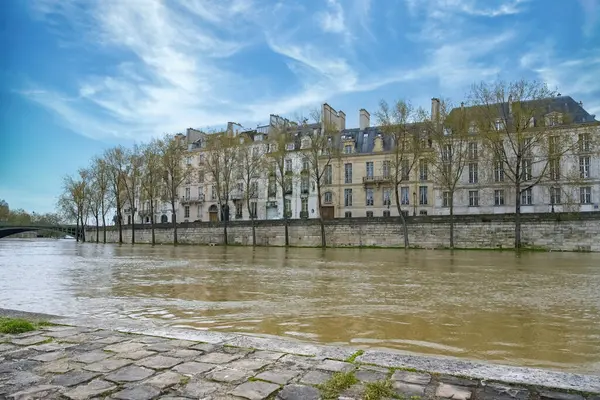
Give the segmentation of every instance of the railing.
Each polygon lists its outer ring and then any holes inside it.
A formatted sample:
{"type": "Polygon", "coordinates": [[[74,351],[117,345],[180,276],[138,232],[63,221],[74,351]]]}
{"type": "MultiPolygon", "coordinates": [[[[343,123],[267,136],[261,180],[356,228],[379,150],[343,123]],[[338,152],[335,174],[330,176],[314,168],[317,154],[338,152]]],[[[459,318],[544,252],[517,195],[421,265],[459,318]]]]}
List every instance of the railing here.
{"type": "Polygon", "coordinates": [[[204,202],[204,195],[201,195],[197,196],[186,196],[181,198],[180,201],[181,204],[200,203],[204,202]]]}
{"type": "Polygon", "coordinates": [[[309,215],[308,211],[301,211],[300,214],[300,218],[307,219],[309,215]]]}
{"type": "Polygon", "coordinates": [[[390,182],[391,178],[388,174],[387,176],[383,175],[381,176],[367,176],[363,177],[363,184],[378,183],[390,182]]]}

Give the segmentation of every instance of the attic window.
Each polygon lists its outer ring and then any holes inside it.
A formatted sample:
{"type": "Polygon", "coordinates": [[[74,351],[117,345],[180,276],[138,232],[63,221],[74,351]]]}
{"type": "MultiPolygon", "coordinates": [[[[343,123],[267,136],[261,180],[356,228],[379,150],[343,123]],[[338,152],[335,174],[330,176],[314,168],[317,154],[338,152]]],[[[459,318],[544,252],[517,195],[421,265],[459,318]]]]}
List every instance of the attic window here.
{"type": "Polygon", "coordinates": [[[555,112],[546,115],[546,125],[549,126],[557,126],[561,124],[563,120],[563,116],[561,113],[555,112]]]}
{"type": "Polygon", "coordinates": [[[294,147],[294,143],[289,143],[286,145],[286,149],[289,150],[294,150],[295,146],[294,147]]]}

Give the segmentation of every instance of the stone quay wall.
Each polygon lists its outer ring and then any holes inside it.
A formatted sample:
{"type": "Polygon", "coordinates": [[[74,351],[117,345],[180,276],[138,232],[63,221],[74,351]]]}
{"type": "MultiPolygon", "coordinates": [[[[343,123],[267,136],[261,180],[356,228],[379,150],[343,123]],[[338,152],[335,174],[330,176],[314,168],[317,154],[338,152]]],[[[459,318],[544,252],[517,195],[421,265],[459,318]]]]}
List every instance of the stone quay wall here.
{"type": "MultiPolygon", "coordinates": [[[[582,213],[528,214],[522,215],[522,242],[525,247],[542,250],[600,252],[600,212],[582,213]]],[[[326,220],[327,247],[403,247],[402,227],[399,218],[360,218],[326,220]]],[[[455,216],[455,248],[490,249],[512,248],[514,244],[514,215],[497,215],[455,216]]],[[[447,248],[449,244],[449,216],[416,216],[407,218],[410,246],[417,248],[447,248]]],[[[222,245],[224,236],[222,223],[199,222],[178,224],[178,240],[179,244],[222,245]]],[[[320,226],[318,220],[289,220],[289,245],[297,247],[320,246],[320,226]]],[[[257,246],[283,246],[285,242],[284,235],[284,220],[255,220],[257,246]]],[[[230,221],[227,228],[229,244],[252,245],[252,221],[230,221]]],[[[168,244],[173,242],[173,227],[169,224],[157,224],[155,228],[156,243],[168,244]]],[[[151,230],[149,225],[135,225],[135,243],[151,243],[151,230]]],[[[107,228],[107,242],[118,243],[118,228],[112,226],[107,228]]],[[[123,242],[131,243],[131,226],[123,226],[123,242]]],[[[94,241],[96,237],[95,227],[87,227],[86,232],[87,241],[94,241]]],[[[100,228],[100,240],[102,240],[102,228],[100,228]]]]}

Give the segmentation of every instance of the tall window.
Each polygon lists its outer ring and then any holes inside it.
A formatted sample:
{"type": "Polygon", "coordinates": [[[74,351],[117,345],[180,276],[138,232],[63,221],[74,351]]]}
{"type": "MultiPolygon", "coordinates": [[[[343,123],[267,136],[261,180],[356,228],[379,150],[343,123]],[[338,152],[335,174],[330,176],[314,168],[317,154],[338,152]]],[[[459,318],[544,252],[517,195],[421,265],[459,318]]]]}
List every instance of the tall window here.
{"type": "Polygon", "coordinates": [[[521,193],[521,204],[524,205],[531,205],[533,204],[532,189],[533,188],[528,188],[521,193]]]}
{"type": "Polygon", "coordinates": [[[369,178],[373,178],[374,169],[373,162],[366,162],[366,176],[369,178]]]}
{"type": "Polygon", "coordinates": [[[285,199],[284,200],[284,217],[287,218],[291,218],[292,214],[291,201],[291,199],[287,198],[285,199]]]}
{"type": "Polygon", "coordinates": [[[190,216],[190,207],[186,205],[184,208],[184,218],[189,218],[190,216]]]}
{"type": "Polygon", "coordinates": [[[500,189],[501,190],[495,190],[494,193],[494,205],[497,206],[503,206],[505,203],[505,194],[504,190],[500,189]]]}
{"type": "Polygon", "coordinates": [[[592,192],[591,187],[580,187],[580,203],[583,204],[588,204],[592,203],[592,192]]]}
{"type": "Polygon", "coordinates": [[[258,182],[251,182],[250,189],[250,197],[253,198],[257,198],[258,196],[258,182]]]}
{"type": "Polygon", "coordinates": [[[497,182],[504,182],[504,168],[503,161],[498,160],[494,162],[494,181],[497,182]]]}
{"type": "Polygon", "coordinates": [[[324,184],[329,185],[333,184],[332,183],[332,165],[329,164],[325,166],[324,175],[324,184]]]}
{"type": "Polygon", "coordinates": [[[236,189],[239,194],[243,193],[244,189],[244,183],[242,182],[238,182],[236,186],[236,189]]]}
{"type": "Polygon", "coordinates": [[[477,160],[478,158],[478,146],[477,142],[469,142],[468,145],[468,153],[469,159],[473,160],[477,160]]]}
{"type": "Polygon", "coordinates": [[[291,177],[286,177],[284,181],[284,185],[285,193],[288,194],[292,194],[293,192],[293,183],[291,177]]]}
{"type": "Polygon", "coordinates": [[[498,131],[502,130],[503,126],[502,120],[498,119],[495,122],[495,129],[498,131]]]}
{"type": "Polygon", "coordinates": [[[550,156],[556,155],[558,151],[558,149],[557,142],[558,144],[557,137],[555,136],[550,136],[548,139],[548,151],[550,156]]]}
{"type": "Polygon", "coordinates": [[[469,171],[469,183],[476,184],[474,183],[478,183],[478,164],[476,163],[469,163],[469,167],[468,165],[469,171]]]}
{"type": "Polygon", "coordinates": [[[387,188],[385,189],[383,189],[383,206],[387,206],[391,205],[391,189],[387,188]]]}
{"type": "Polygon", "coordinates": [[[330,192],[325,192],[324,197],[324,203],[327,204],[331,204],[332,202],[332,193],[330,192]]]}
{"type": "Polygon", "coordinates": [[[345,173],[345,183],[352,183],[352,165],[351,163],[347,163],[344,165],[345,173]]]}
{"type": "Polygon", "coordinates": [[[409,195],[409,187],[405,186],[404,185],[401,189],[400,196],[402,205],[408,205],[410,204],[409,195]]]}
{"type": "Polygon", "coordinates": [[[237,219],[241,219],[243,216],[243,203],[241,200],[237,200],[236,202],[235,200],[235,218],[237,219]]]}
{"type": "Polygon", "coordinates": [[[256,201],[252,201],[250,204],[250,217],[253,218],[257,218],[257,203],[256,201]]]}
{"type": "Polygon", "coordinates": [[[449,191],[444,191],[442,194],[442,207],[450,207],[451,203],[451,192],[449,191]]]}
{"type": "Polygon", "coordinates": [[[302,198],[301,201],[301,212],[306,216],[308,216],[308,198],[302,198]]]}
{"type": "Polygon", "coordinates": [[[390,175],[390,163],[388,160],[384,160],[386,161],[383,161],[382,168],[383,176],[384,178],[388,178],[390,175]]]}
{"type": "Polygon", "coordinates": [[[475,207],[479,206],[479,191],[477,190],[473,190],[469,191],[469,206],[471,207],[475,207]]]}
{"type": "Polygon", "coordinates": [[[427,205],[428,203],[428,187],[426,186],[420,186],[419,189],[419,204],[422,205],[427,205]]]}
{"type": "Polygon", "coordinates": [[[344,148],[344,153],[347,154],[351,154],[353,150],[353,146],[351,145],[345,145],[344,148]]]}
{"type": "Polygon", "coordinates": [[[285,172],[288,173],[292,172],[292,160],[290,159],[286,159],[285,162],[285,172]]]}
{"type": "Polygon", "coordinates": [[[419,163],[419,179],[422,181],[426,181],[428,178],[428,168],[427,161],[425,160],[420,160],[419,163]]]}
{"type": "Polygon", "coordinates": [[[187,187],[189,188],[185,188],[185,193],[184,198],[187,200],[189,200],[191,195],[191,188],[187,187]]]}
{"type": "Polygon", "coordinates": [[[580,156],[579,158],[580,178],[589,178],[590,176],[590,157],[588,156],[580,156]]]}
{"type": "Polygon", "coordinates": [[[551,187],[550,190],[550,203],[553,205],[557,204],[561,204],[561,188],[559,187],[551,187]]]}
{"type": "Polygon", "coordinates": [[[198,181],[199,183],[203,183],[205,179],[205,174],[203,170],[199,170],[198,173],[198,181]]]}
{"type": "Polygon", "coordinates": [[[550,179],[553,180],[559,180],[560,178],[560,159],[558,158],[553,158],[549,160],[549,166],[548,164],[550,179]]]}
{"type": "Polygon", "coordinates": [[[408,160],[402,160],[401,167],[402,165],[402,180],[406,180],[405,181],[410,179],[410,165],[408,160]]]}
{"type": "Polygon", "coordinates": [[[309,193],[309,190],[310,180],[308,176],[302,176],[301,181],[301,193],[309,193]]]}
{"type": "Polygon", "coordinates": [[[374,194],[373,189],[367,189],[366,192],[366,205],[369,206],[373,206],[374,204],[374,194]]]}
{"type": "Polygon", "coordinates": [[[310,163],[308,158],[303,158],[302,163],[302,170],[307,172],[309,171],[310,163]]]}
{"type": "Polygon", "coordinates": [[[276,195],[276,182],[274,178],[272,177],[270,177],[268,181],[268,197],[275,197],[276,195]]]}
{"type": "Polygon", "coordinates": [[[522,165],[523,171],[522,170],[523,175],[523,179],[524,181],[528,181],[532,179],[532,159],[528,158],[524,158],[523,161],[522,165]]]}
{"type": "Polygon", "coordinates": [[[452,160],[452,145],[448,144],[447,144],[443,146],[442,151],[442,161],[445,162],[451,162],[452,160]]]}
{"type": "Polygon", "coordinates": [[[589,152],[591,148],[591,144],[590,135],[589,133],[583,133],[578,135],[578,139],[579,151],[582,152],[589,152]]]}
{"type": "Polygon", "coordinates": [[[212,185],[211,190],[211,198],[213,201],[217,199],[217,189],[216,185],[212,185]]]}
{"type": "Polygon", "coordinates": [[[352,189],[344,189],[344,205],[345,207],[349,207],[352,206],[352,189]]]}
{"type": "Polygon", "coordinates": [[[203,197],[203,188],[204,187],[200,186],[198,188],[198,197],[201,198],[203,197]]]}

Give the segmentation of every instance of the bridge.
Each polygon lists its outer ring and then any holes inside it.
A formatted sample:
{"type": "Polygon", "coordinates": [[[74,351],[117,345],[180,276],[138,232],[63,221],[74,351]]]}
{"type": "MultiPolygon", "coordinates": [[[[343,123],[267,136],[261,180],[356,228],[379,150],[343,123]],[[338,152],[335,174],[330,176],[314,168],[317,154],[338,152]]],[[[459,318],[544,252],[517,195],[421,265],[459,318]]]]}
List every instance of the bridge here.
{"type": "Polygon", "coordinates": [[[0,223],[0,239],[11,235],[25,232],[34,231],[50,231],[62,233],[79,239],[83,238],[83,229],[74,225],[19,225],[0,223]]]}

